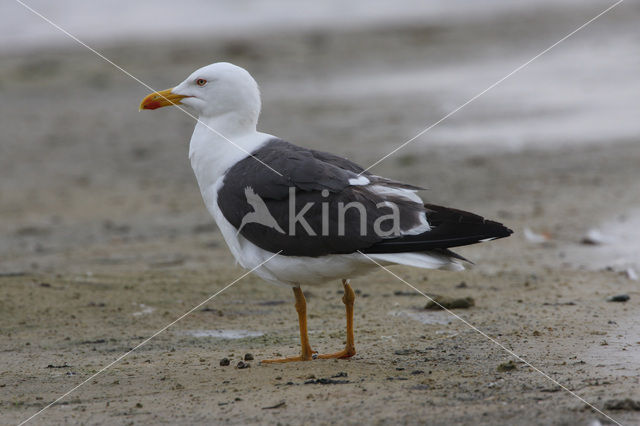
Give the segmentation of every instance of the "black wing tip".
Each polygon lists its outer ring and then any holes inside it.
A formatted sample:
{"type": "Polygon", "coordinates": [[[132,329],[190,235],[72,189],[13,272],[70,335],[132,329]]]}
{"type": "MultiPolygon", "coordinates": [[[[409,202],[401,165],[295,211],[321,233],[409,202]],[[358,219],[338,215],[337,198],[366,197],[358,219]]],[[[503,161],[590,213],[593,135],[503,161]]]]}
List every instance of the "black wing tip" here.
{"type": "Polygon", "coordinates": [[[484,224],[489,226],[492,229],[487,233],[491,234],[487,238],[497,239],[504,238],[508,237],[513,234],[514,231],[503,224],[499,222],[484,219],[484,224]]]}
{"type": "Polygon", "coordinates": [[[426,205],[428,220],[432,226],[431,230],[419,235],[406,236],[380,241],[362,252],[367,253],[386,253],[415,252],[439,250],[463,246],[505,238],[513,234],[513,230],[498,222],[486,219],[481,216],[465,211],[433,205],[426,205]]]}
{"type": "Polygon", "coordinates": [[[514,233],[515,232],[511,229],[503,225],[504,231],[504,235],[499,237],[499,238],[503,238],[508,237],[514,233]]]}
{"type": "Polygon", "coordinates": [[[485,238],[491,238],[495,239],[508,237],[513,234],[513,230],[499,222],[487,219],[477,214],[462,210],[431,204],[425,204],[424,206],[427,210],[427,217],[432,226],[436,227],[441,224],[455,225],[456,224],[476,227],[481,233],[486,234],[485,238]]]}
{"type": "Polygon", "coordinates": [[[448,249],[434,249],[429,251],[429,252],[434,253],[438,253],[445,256],[465,262],[466,262],[472,265],[475,265],[475,263],[459,254],[448,249]]]}

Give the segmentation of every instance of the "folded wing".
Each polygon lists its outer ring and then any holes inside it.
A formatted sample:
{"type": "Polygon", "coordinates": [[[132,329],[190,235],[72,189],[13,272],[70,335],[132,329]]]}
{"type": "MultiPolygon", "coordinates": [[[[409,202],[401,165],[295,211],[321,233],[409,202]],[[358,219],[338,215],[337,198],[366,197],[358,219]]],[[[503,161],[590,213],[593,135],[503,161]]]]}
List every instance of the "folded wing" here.
{"type": "MultiPolygon", "coordinates": [[[[436,251],[509,235],[511,231],[500,224],[470,213],[433,205],[425,205],[415,191],[421,188],[373,175],[347,159],[330,154],[299,147],[278,139],[272,139],[252,154],[229,169],[218,192],[218,205],[224,216],[239,232],[242,236],[264,250],[290,256],[321,256],[331,254],[346,254],[361,251],[365,253],[394,253],[436,251]],[[247,192],[259,196],[278,226],[265,226],[272,219],[249,223],[246,218],[255,212],[256,202],[246,199],[247,192]],[[266,163],[282,175],[276,174],[261,163],[266,163]],[[386,219],[397,213],[395,223],[386,219]]],[[[445,255],[456,257],[452,252],[445,255]]]]}

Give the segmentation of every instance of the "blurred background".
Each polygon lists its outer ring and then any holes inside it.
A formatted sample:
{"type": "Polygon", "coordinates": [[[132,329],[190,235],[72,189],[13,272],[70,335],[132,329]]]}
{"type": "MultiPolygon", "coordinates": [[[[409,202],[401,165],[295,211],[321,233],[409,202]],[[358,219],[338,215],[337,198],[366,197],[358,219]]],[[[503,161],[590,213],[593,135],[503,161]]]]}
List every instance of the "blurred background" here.
{"type": "MultiPolygon", "coordinates": [[[[0,374],[0,423],[17,423],[242,274],[203,204],[187,155],[194,120],[173,107],[139,113],[138,104],[150,91],[13,0],[0,2],[0,350],[5,367],[0,374]]],[[[477,304],[462,316],[601,408],[621,406],[637,392],[640,330],[638,275],[640,264],[640,2],[627,0],[371,169],[375,173],[429,188],[420,195],[430,202],[465,209],[502,222],[516,231],[509,239],[457,249],[477,264],[461,274],[396,267],[400,276],[429,293],[474,298],[477,304]],[[627,303],[608,303],[613,295],[626,296],[627,303]]],[[[259,129],[300,145],[343,155],[366,167],[450,113],[612,5],[611,0],[468,0],[322,1],[264,0],[107,2],[24,0],[30,6],[156,90],[174,86],[200,66],[226,60],[246,68],[260,84],[264,104],[259,129]]],[[[41,418],[54,423],[121,421],[191,423],[270,421],[297,424],[302,420],[344,423],[344,413],[363,414],[380,422],[464,424],[601,424],[572,396],[520,364],[501,372],[497,365],[508,360],[506,353],[445,313],[425,311],[423,300],[390,276],[378,271],[353,282],[359,293],[356,312],[358,357],[343,363],[314,363],[289,369],[217,367],[219,359],[252,351],[258,359],[296,353],[298,333],[289,289],[269,286],[252,275],[154,340],[138,354],[114,367],[41,418]],[[300,385],[309,377],[344,377],[353,382],[302,393],[297,386],[277,387],[291,380],[300,385]],[[276,397],[287,401],[287,408],[263,411],[278,404],[276,397]],[[239,331],[240,339],[218,339],[239,331]]],[[[337,350],[344,322],[339,283],[307,291],[314,348],[337,350]]],[[[637,424],[637,411],[616,411],[616,419],[637,424]]]]}

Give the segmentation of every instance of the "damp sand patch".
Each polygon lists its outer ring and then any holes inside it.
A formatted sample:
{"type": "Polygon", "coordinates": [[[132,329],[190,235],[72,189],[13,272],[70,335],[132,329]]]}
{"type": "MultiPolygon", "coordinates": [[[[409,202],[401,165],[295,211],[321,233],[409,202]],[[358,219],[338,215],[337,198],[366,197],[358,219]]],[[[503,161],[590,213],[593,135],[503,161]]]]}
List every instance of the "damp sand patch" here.
{"type": "Polygon", "coordinates": [[[224,339],[233,340],[246,338],[259,337],[263,336],[264,332],[246,330],[238,329],[213,329],[211,330],[188,330],[184,332],[184,334],[192,337],[201,338],[207,338],[224,339]]]}

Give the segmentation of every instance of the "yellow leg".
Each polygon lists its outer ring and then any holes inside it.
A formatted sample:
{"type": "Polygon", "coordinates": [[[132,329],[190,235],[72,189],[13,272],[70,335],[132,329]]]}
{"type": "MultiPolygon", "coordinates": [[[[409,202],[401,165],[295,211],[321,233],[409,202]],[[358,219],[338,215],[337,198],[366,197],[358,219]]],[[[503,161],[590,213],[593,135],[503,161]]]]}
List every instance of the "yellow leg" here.
{"type": "Polygon", "coordinates": [[[342,281],[344,289],[344,294],[342,300],[346,308],[346,345],[344,350],[335,353],[318,355],[318,358],[324,359],[337,358],[349,358],[356,354],[353,329],[353,311],[355,296],[355,294],[348,281],[343,279],[342,281]]]}
{"type": "Polygon", "coordinates": [[[282,363],[298,361],[309,361],[313,359],[315,351],[311,349],[308,337],[306,307],[306,300],[300,287],[296,285],[293,289],[296,302],[295,307],[298,314],[301,346],[301,354],[300,356],[277,359],[271,359],[260,361],[263,363],[282,363]]]}

